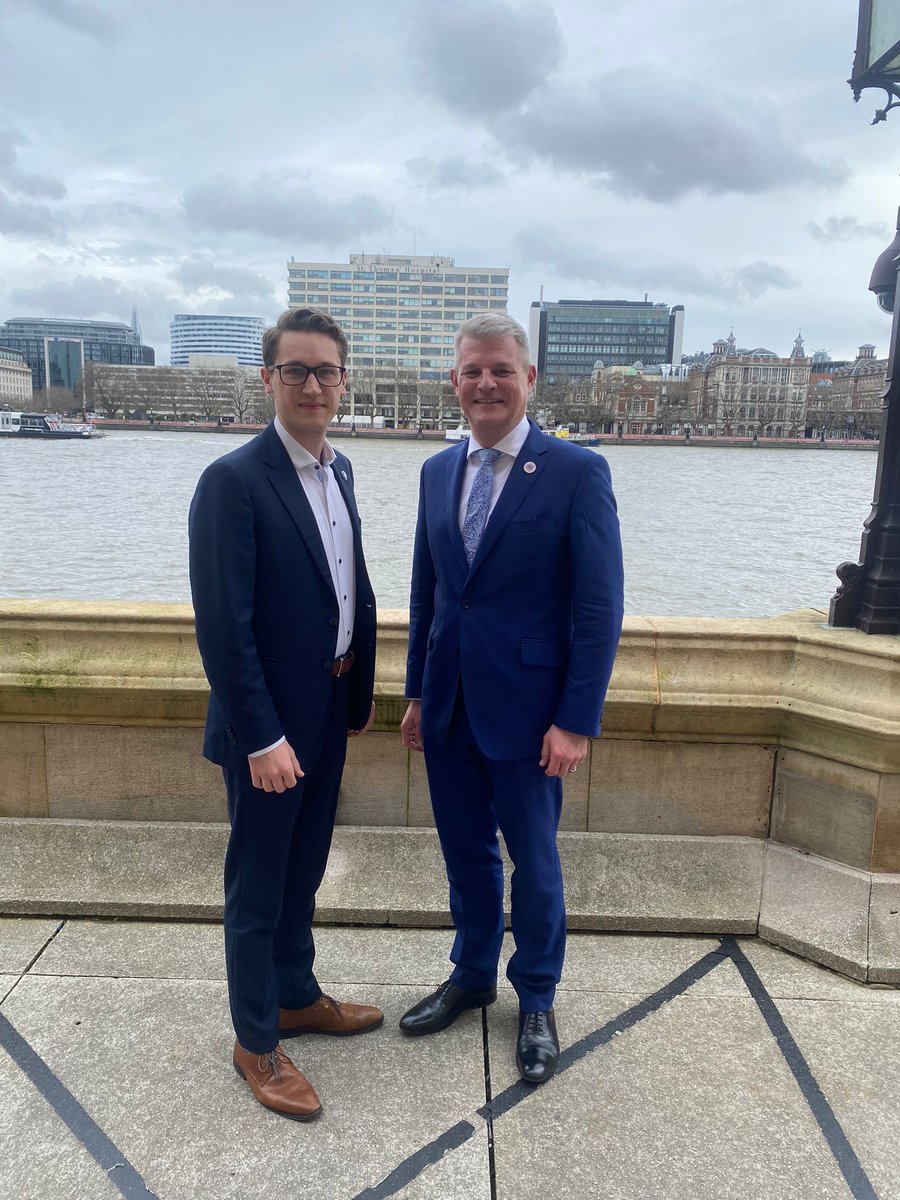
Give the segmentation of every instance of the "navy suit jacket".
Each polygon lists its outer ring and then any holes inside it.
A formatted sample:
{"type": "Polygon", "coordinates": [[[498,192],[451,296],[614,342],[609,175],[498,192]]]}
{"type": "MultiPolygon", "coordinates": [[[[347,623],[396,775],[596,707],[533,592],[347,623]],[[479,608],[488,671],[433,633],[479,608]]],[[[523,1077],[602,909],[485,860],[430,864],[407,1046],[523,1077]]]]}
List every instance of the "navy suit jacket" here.
{"type": "MultiPolygon", "coordinates": [[[[190,509],[190,572],[198,646],[211,689],[203,752],[214,763],[235,767],[250,754],[286,737],[303,767],[321,743],[333,682],[330,670],[335,651],[339,609],[315,517],[274,425],[269,425],[257,438],[212,463],[201,475],[190,509]]],[[[356,579],[356,605],[351,647],[357,657],[345,683],[349,690],[348,729],[362,728],[368,719],[373,693],[375,661],[375,602],[363,558],[351,463],[338,452],[332,469],[348,509],[353,529],[356,579]]]]}
{"type": "Polygon", "coordinates": [[[538,756],[544,735],[551,724],[587,736],[599,735],[602,709],[621,628],[623,605],[623,571],[618,522],[608,466],[597,453],[546,435],[533,422],[488,522],[470,569],[457,520],[468,442],[463,442],[427,460],[422,470],[411,592],[406,696],[420,699],[424,743],[445,741],[461,680],[467,715],[482,753],[499,760],[538,756]]]}

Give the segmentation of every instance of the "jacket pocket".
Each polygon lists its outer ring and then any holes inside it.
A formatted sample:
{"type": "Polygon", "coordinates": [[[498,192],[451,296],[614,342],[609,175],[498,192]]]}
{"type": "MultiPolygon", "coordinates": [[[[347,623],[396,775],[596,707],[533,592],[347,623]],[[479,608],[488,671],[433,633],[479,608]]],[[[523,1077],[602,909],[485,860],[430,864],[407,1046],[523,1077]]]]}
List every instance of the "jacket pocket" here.
{"type": "Polygon", "coordinates": [[[520,651],[523,664],[531,665],[553,667],[562,665],[567,661],[570,649],[568,643],[543,639],[523,639],[520,644],[520,651]]]}

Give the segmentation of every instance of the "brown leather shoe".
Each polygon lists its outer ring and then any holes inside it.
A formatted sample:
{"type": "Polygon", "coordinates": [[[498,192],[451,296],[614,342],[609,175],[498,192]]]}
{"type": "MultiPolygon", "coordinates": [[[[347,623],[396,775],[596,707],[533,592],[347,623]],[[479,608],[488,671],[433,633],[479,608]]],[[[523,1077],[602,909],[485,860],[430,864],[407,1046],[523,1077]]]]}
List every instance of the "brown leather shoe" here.
{"type": "Polygon", "coordinates": [[[348,1036],[369,1032],[381,1026],[384,1020],[384,1014],[374,1007],[338,1002],[329,996],[323,994],[311,1005],[298,1009],[279,1009],[279,1036],[291,1037],[307,1033],[317,1033],[338,1036],[348,1036]]]}
{"type": "Polygon", "coordinates": [[[292,1120],[305,1121],[315,1118],[321,1111],[321,1104],[315,1091],[308,1081],[279,1047],[268,1053],[258,1054],[245,1051],[236,1040],[233,1055],[233,1062],[236,1073],[247,1082],[256,1099],[265,1107],[292,1120]]]}

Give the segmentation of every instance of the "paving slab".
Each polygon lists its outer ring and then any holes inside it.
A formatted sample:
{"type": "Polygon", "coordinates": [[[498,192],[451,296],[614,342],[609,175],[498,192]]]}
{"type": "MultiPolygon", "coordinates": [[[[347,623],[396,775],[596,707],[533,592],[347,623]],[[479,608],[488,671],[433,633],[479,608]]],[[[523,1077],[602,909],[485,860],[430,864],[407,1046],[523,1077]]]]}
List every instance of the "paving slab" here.
{"type": "Polygon", "coordinates": [[[60,926],[60,921],[53,919],[40,919],[22,917],[0,918],[0,973],[23,973],[31,961],[38,955],[60,926]]]}
{"type": "Polygon", "coordinates": [[[148,922],[119,919],[97,920],[71,917],[30,969],[33,975],[223,980],[225,976],[223,930],[221,924],[148,922]]]}
{"type": "MultiPolygon", "coordinates": [[[[752,998],[695,996],[692,989],[592,1053],[493,1121],[497,1196],[528,1200],[564,1197],[568,1200],[736,1200],[811,1200],[817,1198],[847,1200],[848,1187],[752,998]]],[[[561,992],[557,1009],[562,1045],[569,1046],[628,1008],[627,998],[561,992]]],[[[515,1082],[514,1051],[517,1022],[514,1006],[496,1004],[488,1013],[492,1089],[494,1096],[515,1082]]]]}
{"type": "Polygon", "coordinates": [[[900,1037],[900,1009],[897,1005],[844,1002],[821,1004],[797,1000],[779,1001],[779,1010],[814,1074],[877,1193],[880,1200],[895,1200],[900,1194],[900,1037]]]}
{"type": "Polygon", "coordinates": [[[800,957],[789,951],[758,940],[739,939],[739,945],[760,976],[769,994],[776,1000],[783,998],[801,998],[826,1001],[837,1000],[859,1003],[884,1004],[900,1004],[900,989],[891,986],[866,984],[827,967],[800,957]]]}
{"type": "MultiPolygon", "coordinates": [[[[485,1103],[481,1014],[468,1014],[440,1039],[404,1039],[396,1026],[400,1016],[419,996],[418,989],[370,987],[365,998],[385,1009],[385,1027],[364,1037],[345,1039],[314,1037],[289,1040],[286,1047],[317,1088],[325,1106],[322,1117],[308,1125],[285,1121],[255,1103],[230,1066],[231,1040],[225,985],[215,981],[27,977],[7,1000],[2,1011],[163,1200],[191,1197],[253,1200],[278,1194],[301,1195],[307,1200],[350,1200],[388,1175],[395,1166],[485,1103]]],[[[443,1193],[449,1197],[490,1197],[488,1157],[472,1148],[463,1160],[443,1164],[440,1177],[460,1190],[443,1193]]],[[[44,1200],[44,1191],[11,1191],[7,1185],[19,1163],[0,1159],[0,1194],[44,1200]]]]}
{"type": "MultiPolygon", "coordinates": [[[[224,980],[225,975],[222,925],[217,924],[144,922],[121,920],[70,919],[32,967],[31,974],[143,978],[166,978],[224,980]]],[[[453,933],[448,930],[315,926],[316,969],[322,983],[339,985],[370,982],[388,985],[408,985],[431,989],[447,977],[451,965],[448,958],[453,933]]]]}
{"type": "MultiPolygon", "coordinates": [[[[686,936],[570,933],[567,938],[566,953],[560,990],[601,993],[648,994],[656,991],[708,953],[719,948],[721,939],[686,936]]],[[[730,964],[724,964],[694,986],[719,990],[744,990],[739,978],[732,978],[727,969],[730,964]]],[[[510,936],[504,942],[504,957],[512,953],[514,946],[510,936]]]]}
{"type": "Polygon", "coordinates": [[[37,1090],[8,1055],[0,1050],[0,1194],[14,1200],[121,1200],[121,1194],[78,1140],[59,1119],[37,1090]]]}
{"type": "Polygon", "coordinates": [[[15,975],[0,975],[0,1004],[2,1002],[19,980],[21,976],[15,975]]]}

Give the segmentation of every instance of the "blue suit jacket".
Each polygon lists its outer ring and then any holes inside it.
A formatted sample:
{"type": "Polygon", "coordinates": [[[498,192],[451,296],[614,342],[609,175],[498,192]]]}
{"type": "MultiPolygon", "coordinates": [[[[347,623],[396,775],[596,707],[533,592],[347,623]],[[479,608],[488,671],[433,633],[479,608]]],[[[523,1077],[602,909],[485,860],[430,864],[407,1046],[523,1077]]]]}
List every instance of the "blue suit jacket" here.
{"type": "Polygon", "coordinates": [[[486,526],[472,566],[468,567],[457,518],[468,445],[465,441],[429,459],[423,466],[412,578],[406,695],[420,699],[424,743],[446,739],[460,680],[463,686],[467,715],[482,753],[497,760],[537,756],[549,725],[596,737],[621,627],[623,606],[623,571],[618,522],[608,466],[596,452],[545,435],[533,424],[486,526]]]}
{"type": "MultiPolygon", "coordinates": [[[[190,573],[198,644],[211,689],[203,752],[212,762],[236,766],[249,754],[286,737],[303,765],[320,744],[333,683],[329,670],[334,657],[339,610],[315,517],[273,424],[255,439],[212,463],[200,478],[190,509],[190,573]]],[[[375,656],[375,604],[363,557],[350,461],[339,452],[332,468],[349,512],[354,534],[356,609],[351,647],[357,658],[346,681],[349,692],[348,728],[362,728],[368,719],[373,693],[375,656]]]]}

